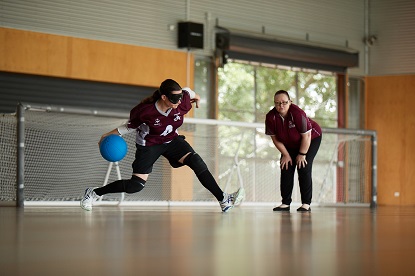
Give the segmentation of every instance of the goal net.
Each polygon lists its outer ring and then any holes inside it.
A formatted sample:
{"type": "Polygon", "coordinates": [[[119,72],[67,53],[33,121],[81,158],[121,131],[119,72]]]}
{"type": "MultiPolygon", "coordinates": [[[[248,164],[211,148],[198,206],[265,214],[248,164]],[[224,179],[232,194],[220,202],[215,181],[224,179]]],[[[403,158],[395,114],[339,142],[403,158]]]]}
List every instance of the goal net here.
{"type": "MultiPolygon", "coordinates": [[[[118,163],[110,163],[103,159],[99,153],[98,142],[102,134],[115,128],[128,120],[128,114],[114,114],[58,107],[35,107],[26,105],[19,107],[24,111],[16,114],[2,114],[0,121],[0,160],[1,164],[0,193],[0,203],[17,202],[19,195],[24,197],[25,204],[36,203],[59,204],[63,202],[78,203],[86,188],[104,185],[120,178],[130,178],[132,172],[131,165],[134,159],[135,147],[135,134],[123,136],[128,145],[128,155],[118,163]]],[[[268,136],[264,135],[264,124],[259,124],[186,118],[180,132],[205,161],[223,191],[231,193],[243,186],[246,192],[245,204],[278,204],[281,200],[279,186],[280,171],[279,166],[279,153],[268,136]]],[[[374,132],[361,130],[323,129],[323,137],[321,146],[313,165],[313,204],[356,204],[371,205],[375,199],[376,183],[374,168],[374,132]]],[[[162,156],[155,164],[144,189],[137,194],[110,194],[103,197],[100,204],[162,204],[183,203],[196,204],[217,203],[212,195],[201,185],[189,167],[173,169],[162,156]]],[[[300,202],[300,194],[296,176],[293,195],[293,202],[300,202]]]]}

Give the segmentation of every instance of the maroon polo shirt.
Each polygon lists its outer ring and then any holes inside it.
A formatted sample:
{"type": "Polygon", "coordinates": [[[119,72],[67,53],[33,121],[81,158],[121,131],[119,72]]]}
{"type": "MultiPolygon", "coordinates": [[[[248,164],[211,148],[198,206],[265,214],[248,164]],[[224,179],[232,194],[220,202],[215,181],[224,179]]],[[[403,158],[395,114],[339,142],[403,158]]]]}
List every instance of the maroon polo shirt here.
{"type": "Polygon", "coordinates": [[[170,109],[165,113],[158,109],[155,103],[146,104],[140,103],[131,110],[129,120],[127,124],[128,128],[136,129],[137,133],[136,139],[136,143],[142,146],[151,146],[166,143],[171,141],[179,135],[177,130],[183,123],[184,115],[187,114],[192,107],[188,91],[184,91],[182,100],[176,109],[170,109]]]}
{"type": "Polygon", "coordinates": [[[301,135],[311,130],[311,140],[321,135],[321,129],[319,125],[314,121],[306,116],[306,113],[295,104],[291,104],[288,110],[286,118],[284,119],[280,116],[275,107],[267,113],[265,123],[265,135],[276,136],[277,140],[284,144],[287,149],[296,149],[300,148],[301,142],[301,135]]]}

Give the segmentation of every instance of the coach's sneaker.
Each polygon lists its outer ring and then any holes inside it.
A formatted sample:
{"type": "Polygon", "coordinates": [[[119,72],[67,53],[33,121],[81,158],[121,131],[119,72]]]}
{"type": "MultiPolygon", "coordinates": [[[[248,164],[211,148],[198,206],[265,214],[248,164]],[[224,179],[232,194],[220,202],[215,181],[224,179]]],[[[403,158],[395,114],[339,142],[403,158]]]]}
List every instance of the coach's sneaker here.
{"type": "Polygon", "coordinates": [[[85,210],[90,211],[92,210],[93,201],[94,203],[99,197],[94,191],[95,188],[98,188],[96,187],[91,187],[86,189],[83,197],[80,202],[80,206],[85,210]]]}
{"type": "Polygon", "coordinates": [[[245,193],[244,189],[243,188],[239,188],[237,192],[230,194],[224,193],[224,198],[222,202],[220,202],[220,206],[221,206],[223,212],[227,212],[235,206],[239,205],[242,201],[244,199],[245,193]]]}

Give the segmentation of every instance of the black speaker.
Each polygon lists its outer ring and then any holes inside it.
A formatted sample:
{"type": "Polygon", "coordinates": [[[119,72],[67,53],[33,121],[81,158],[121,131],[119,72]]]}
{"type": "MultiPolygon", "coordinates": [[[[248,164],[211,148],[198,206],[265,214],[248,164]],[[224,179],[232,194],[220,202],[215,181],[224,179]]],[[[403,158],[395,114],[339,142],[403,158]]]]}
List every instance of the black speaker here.
{"type": "Polygon", "coordinates": [[[178,47],[181,48],[190,48],[203,49],[204,40],[203,31],[203,24],[191,22],[179,22],[178,27],[178,47]]]}
{"type": "Polygon", "coordinates": [[[220,33],[216,33],[215,41],[216,43],[216,48],[222,50],[229,50],[230,44],[230,34],[227,32],[218,32],[220,33]]]}

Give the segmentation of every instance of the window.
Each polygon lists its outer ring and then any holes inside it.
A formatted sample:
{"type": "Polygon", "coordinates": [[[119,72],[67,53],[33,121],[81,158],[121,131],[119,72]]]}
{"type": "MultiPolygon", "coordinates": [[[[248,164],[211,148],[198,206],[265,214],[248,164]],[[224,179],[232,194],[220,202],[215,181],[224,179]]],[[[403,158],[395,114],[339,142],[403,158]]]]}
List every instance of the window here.
{"type": "Polygon", "coordinates": [[[365,128],[364,111],[364,104],[365,98],[364,89],[364,82],[361,78],[351,77],[348,83],[349,87],[348,100],[348,116],[347,120],[348,124],[348,128],[360,129],[365,128]]]}
{"type": "Polygon", "coordinates": [[[273,96],[275,92],[281,89],[288,91],[293,102],[298,105],[306,112],[309,117],[313,118],[323,127],[337,127],[337,102],[336,77],[333,73],[287,67],[280,67],[278,66],[236,61],[229,61],[226,65],[218,70],[219,85],[218,90],[219,119],[246,122],[264,122],[266,113],[273,108],[273,96]]]}
{"type": "Polygon", "coordinates": [[[210,71],[211,63],[208,59],[198,58],[195,60],[194,83],[194,91],[200,95],[201,99],[200,103],[199,108],[194,108],[194,117],[205,119],[213,116],[208,111],[212,110],[211,106],[216,104],[215,102],[209,101],[210,97],[210,93],[209,93],[211,86],[211,75],[210,71]]]}

